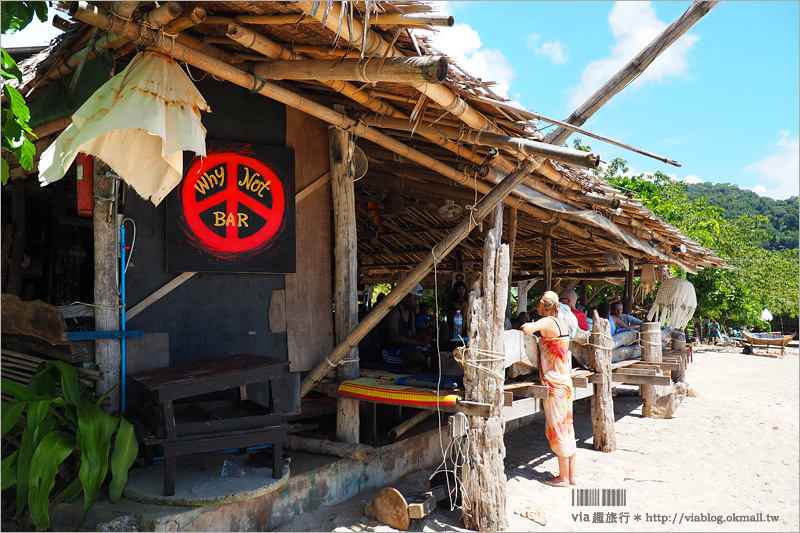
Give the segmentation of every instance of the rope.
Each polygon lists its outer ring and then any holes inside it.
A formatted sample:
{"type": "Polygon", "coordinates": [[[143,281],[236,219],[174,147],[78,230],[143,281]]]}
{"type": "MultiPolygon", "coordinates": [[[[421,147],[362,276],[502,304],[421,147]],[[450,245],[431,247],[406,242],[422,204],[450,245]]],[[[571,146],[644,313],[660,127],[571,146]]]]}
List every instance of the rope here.
{"type": "Polygon", "coordinates": [[[493,370],[481,365],[477,364],[483,362],[492,362],[503,361],[506,355],[502,352],[497,352],[467,347],[466,346],[461,350],[465,354],[469,353],[481,356],[485,356],[485,358],[465,359],[455,359],[460,363],[464,365],[476,368],[477,370],[481,370],[501,380],[505,380],[505,376],[493,370]]]}

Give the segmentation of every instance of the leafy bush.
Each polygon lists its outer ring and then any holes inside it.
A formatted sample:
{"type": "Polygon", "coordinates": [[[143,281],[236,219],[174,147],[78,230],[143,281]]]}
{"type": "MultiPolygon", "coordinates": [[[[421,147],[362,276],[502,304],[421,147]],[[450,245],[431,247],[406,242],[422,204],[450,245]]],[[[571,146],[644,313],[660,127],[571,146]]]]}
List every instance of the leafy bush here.
{"type": "Polygon", "coordinates": [[[27,506],[37,529],[44,530],[49,527],[50,494],[55,487],[59,466],[71,455],[80,463],[77,477],[70,482],[62,479],[64,487],[51,503],[53,505],[73,499],[84,491],[84,510],[81,522],[85,521],[88,511],[99,497],[100,489],[107,476],[110,455],[112,476],[109,491],[109,500],[116,503],[120,499],[130,469],[138,453],[138,445],[132,425],[122,416],[113,416],[103,412],[99,406],[108,394],[95,401],[86,393],[86,386],[78,382],[77,373],[74,367],[62,361],[45,361],[39,365],[27,388],[3,378],[2,391],[13,396],[17,402],[2,402],[2,436],[5,441],[2,452],[2,491],[16,486],[16,513],[18,517],[27,506]],[[19,439],[16,450],[12,445],[19,439]],[[61,394],[57,395],[59,384],[61,394]]]}

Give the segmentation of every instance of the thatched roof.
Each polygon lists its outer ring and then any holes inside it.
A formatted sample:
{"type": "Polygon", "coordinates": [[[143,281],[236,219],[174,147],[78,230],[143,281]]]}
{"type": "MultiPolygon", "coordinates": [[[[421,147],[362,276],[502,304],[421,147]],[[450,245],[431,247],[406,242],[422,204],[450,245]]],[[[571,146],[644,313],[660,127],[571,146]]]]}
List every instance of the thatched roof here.
{"type": "MultiPolygon", "coordinates": [[[[383,223],[361,210],[358,215],[360,273],[364,281],[384,281],[419,262],[485,193],[486,187],[494,185],[498,172],[505,174],[514,169],[522,157],[517,151],[467,142],[484,128],[514,138],[546,144],[538,122],[489,101],[504,102],[491,90],[491,83],[477,79],[450,61],[441,93],[426,95],[412,83],[347,81],[350,87],[357,87],[361,99],[369,98],[370,108],[320,81],[280,81],[279,86],[313,97],[327,105],[344,104],[349,118],[372,124],[375,129],[469,177],[462,185],[434,170],[360,137],[356,142],[368,158],[369,172],[356,183],[357,202],[377,201],[383,223]],[[448,141],[375,124],[377,109],[389,110],[412,127],[457,128],[462,134],[448,141]],[[461,215],[451,220],[442,219],[437,212],[448,200],[463,208],[461,215]],[[447,106],[441,94],[458,97],[447,106]]],[[[542,270],[542,235],[551,227],[555,241],[554,276],[566,278],[583,273],[617,269],[603,262],[603,253],[614,250],[634,258],[637,264],[677,264],[689,270],[725,265],[721,259],[651,213],[639,201],[630,199],[588,170],[551,159],[524,183],[548,202],[515,195],[508,202],[518,207],[517,235],[513,269],[516,279],[535,278],[542,270]],[[591,221],[590,214],[597,214],[604,222],[591,221]]],[[[431,6],[415,1],[379,2],[176,2],[186,20],[204,10],[205,22],[167,25],[165,39],[174,38],[202,52],[244,69],[250,63],[272,59],[229,38],[231,23],[246,28],[284,48],[295,59],[360,57],[367,9],[370,13],[364,57],[438,56],[424,36],[434,28],[423,21],[386,17],[391,15],[434,16],[431,6]],[[242,16],[273,16],[256,22],[242,16]]],[[[71,72],[64,62],[75,64],[95,28],[87,23],[79,22],[43,52],[20,65],[25,75],[23,93],[33,100],[55,82],[51,79],[71,72]]],[[[461,261],[474,260],[480,266],[483,235],[475,231],[459,245],[461,261]]],[[[122,39],[109,48],[118,72],[142,46],[122,39]]],[[[151,20],[154,2],[139,2],[131,16],[131,21],[151,20]]],[[[44,146],[66,123],[40,127],[45,137],[37,144],[44,146]]],[[[99,7],[110,10],[112,2],[98,2],[99,7]]],[[[95,47],[107,33],[99,30],[95,47]]],[[[129,6],[137,2],[117,2],[129,6]]]]}

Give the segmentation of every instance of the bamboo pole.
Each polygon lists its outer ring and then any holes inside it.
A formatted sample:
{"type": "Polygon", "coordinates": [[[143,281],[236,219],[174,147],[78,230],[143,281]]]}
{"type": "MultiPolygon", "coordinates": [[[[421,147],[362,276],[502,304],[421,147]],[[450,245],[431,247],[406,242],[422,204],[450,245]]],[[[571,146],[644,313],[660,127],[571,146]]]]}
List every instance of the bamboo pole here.
{"type": "Polygon", "coordinates": [[[547,117],[541,114],[518,108],[496,100],[480,96],[473,96],[473,98],[497,108],[515,112],[526,118],[540,120],[556,125],[560,126],[572,132],[579,133],[628,150],[675,166],[679,167],[682,166],[675,161],[642,149],[637,148],[622,142],[594,133],[571,124],[547,117]]]}
{"type": "Polygon", "coordinates": [[[406,120],[398,118],[370,115],[365,115],[359,118],[366,124],[379,127],[404,131],[413,131],[439,138],[448,138],[479,145],[505,149],[521,154],[527,157],[534,156],[546,157],[561,162],[589,168],[597,168],[600,159],[598,155],[573,149],[550,145],[540,142],[522,138],[480,131],[475,131],[439,125],[416,125],[406,120]]]}
{"type": "MultiPolygon", "coordinates": [[[[606,103],[629,84],[672,44],[690,29],[719,2],[715,1],[699,1],[693,3],[679,18],[668,27],[589,98],[565,121],[570,125],[581,126],[606,103]]],[[[557,146],[563,144],[573,132],[562,126],[547,137],[546,142],[557,146]]]]}
{"type": "Polygon", "coordinates": [[[295,52],[312,54],[325,55],[336,57],[359,58],[361,57],[359,52],[352,50],[337,48],[336,49],[317,46],[298,44],[293,44],[292,48],[295,52]]]}
{"type": "MultiPolygon", "coordinates": [[[[131,39],[121,38],[117,35],[107,35],[73,54],[47,77],[51,80],[58,80],[70,74],[78,68],[80,64],[99,55],[107,49],[116,49],[128,43],[131,39]]],[[[169,2],[154,10],[149,22],[152,26],[159,27],[169,22],[181,14],[181,8],[179,2],[169,2]]],[[[135,9],[138,2],[116,2],[123,11],[117,14],[124,19],[130,16],[135,9]]]]}
{"type": "Polygon", "coordinates": [[[544,291],[548,291],[553,290],[553,270],[552,247],[552,225],[546,223],[545,228],[545,233],[542,238],[543,242],[543,259],[544,291]]]}
{"type": "MultiPolygon", "coordinates": [[[[511,279],[513,271],[514,255],[516,244],[518,217],[518,209],[512,207],[509,211],[508,234],[507,240],[509,249],[509,262],[508,285],[510,288],[512,284],[511,279]]],[[[511,292],[509,289],[508,294],[506,317],[511,318],[511,292]]],[[[519,314],[519,307],[517,311],[519,314]]]]}
{"type": "Polygon", "coordinates": [[[633,303],[634,286],[635,264],[634,259],[629,257],[627,259],[629,263],[629,267],[626,272],[623,305],[623,313],[630,314],[633,303]]]}
{"type": "Polygon", "coordinates": [[[201,7],[196,7],[184,10],[181,16],[170,22],[163,27],[165,33],[173,34],[178,33],[196,25],[201,24],[205,21],[207,15],[205,10],[201,7]]]}
{"type": "Polygon", "coordinates": [[[454,24],[454,17],[450,16],[434,15],[412,15],[400,13],[371,13],[367,25],[387,25],[410,26],[437,26],[452,27],[454,24]]]}
{"type": "MultiPolygon", "coordinates": [[[[355,201],[354,185],[350,171],[349,134],[345,131],[329,125],[329,151],[331,183],[334,213],[334,253],[335,261],[334,284],[335,328],[337,344],[358,324],[357,278],[357,245],[355,212],[353,208],[355,201]]],[[[351,398],[337,398],[336,436],[338,441],[358,444],[360,435],[359,418],[359,401],[351,398]]],[[[337,368],[337,378],[339,382],[360,378],[358,358],[358,346],[349,349],[348,363],[340,364],[337,368]]],[[[333,107],[340,113],[344,112],[343,106],[337,104],[333,107]]]]}
{"type": "Polygon", "coordinates": [[[392,428],[388,431],[387,436],[392,439],[396,439],[407,431],[437,412],[433,410],[423,410],[403,422],[392,428]]]}
{"type": "Polygon", "coordinates": [[[421,82],[435,84],[444,82],[447,71],[447,60],[442,56],[423,56],[425,57],[387,58],[384,62],[379,58],[351,59],[322,59],[280,60],[259,62],[250,66],[252,72],[261,78],[277,80],[285,79],[294,80],[324,79],[331,80],[358,81],[364,83],[388,82],[409,84],[421,82]]]}
{"type": "Polygon", "coordinates": [[[609,321],[601,318],[594,310],[592,331],[590,336],[589,361],[595,372],[603,376],[603,383],[594,384],[595,391],[591,399],[591,416],[593,431],[593,448],[598,451],[609,452],[616,451],[616,444],[615,423],[612,392],[612,370],[611,365],[612,347],[612,340],[609,321]]]}

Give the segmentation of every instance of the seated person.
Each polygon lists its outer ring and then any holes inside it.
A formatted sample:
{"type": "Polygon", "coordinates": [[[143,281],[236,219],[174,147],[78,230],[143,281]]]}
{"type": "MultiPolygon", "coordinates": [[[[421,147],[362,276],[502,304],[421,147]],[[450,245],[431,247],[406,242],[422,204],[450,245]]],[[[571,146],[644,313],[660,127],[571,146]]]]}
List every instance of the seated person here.
{"type": "Polygon", "coordinates": [[[618,330],[616,324],[610,317],[610,313],[611,307],[608,302],[603,302],[596,308],[599,317],[608,320],[610,325],[610,334],[613,336],[618,330]]]}
{"type": "Polygon", "coordinates": [[[611,314],[614,318],[617,324],[624,328],[633,329],[638,329],[642,321],[632,315],[623,313],[623,306],[622,302],[618,301],[611,304],[611,314]]]}
{"type": "Polygon", "coordinates": [[[623,321],[621,317],[622,316],[623,304],[620,302],[614,302],[610,304],[610,316],[609,321],[615,324],[617,331],[636,330],[640,329],[640,325],[632,325],[630,326],[623,321]]]}
{"type": "MultiPolygon", "coordinates": [[[[396,372],[414,374],[431,372],[431,364],[426,354],[430,340],[429,336],[422,337],[418,335],[415,325],[415,313],[419,300],[423,293],[422,285],[417,284],[384,318],[380,324],[382,364],[396,372]]],[[[439,363],[437,357],[434,365],[439,363]]]]}
{"type": "Polygon", "coordinates": [[[578,321],[578,327],[584,331],[588,331],[588,326],[585,313],[582,311],[576,308],[577,294],[573,289],[566,289],[560,293],[559,298],[560,302],[568,305],[578,321]]]}
{"type": "Polygon", "coordinates": [[[530,322],[530,320],[527,314],[524,310],[517,315],[517,319],[521,321],[519,322],[522,324],[529,322],[530,322]]]}

